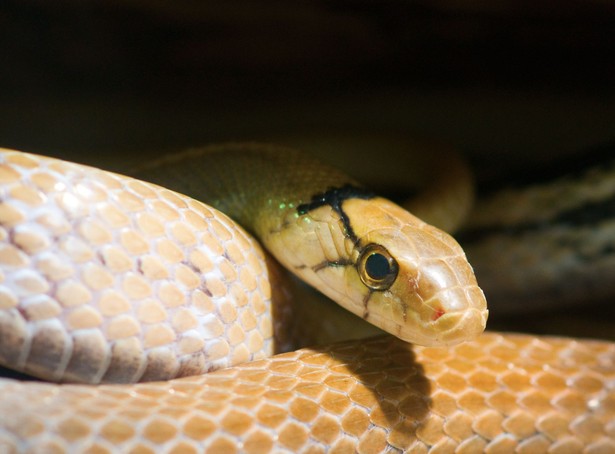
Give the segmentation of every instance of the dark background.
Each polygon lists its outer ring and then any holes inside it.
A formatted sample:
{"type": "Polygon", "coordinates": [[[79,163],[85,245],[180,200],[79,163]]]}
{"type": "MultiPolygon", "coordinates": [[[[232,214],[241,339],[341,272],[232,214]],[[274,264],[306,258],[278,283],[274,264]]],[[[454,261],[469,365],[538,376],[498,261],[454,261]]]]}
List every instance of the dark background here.
{"type": "Polygon", "coordinates": [[[615,140],[615,3],[604,1],[410,1],[395,0],[313,1],[151,1],[5,0],[0,7],[0,146],[66,157],[118,170],[141,159],[144,153],[155,154],[220,140],[275,138],[276,134],[321,132],[330,130],[392,132],[443,139],[468,153],[478,166],[482,179],[494,180],[500,173],[521,172],[550,163],[554,158],[576,153],[615,140]]]}

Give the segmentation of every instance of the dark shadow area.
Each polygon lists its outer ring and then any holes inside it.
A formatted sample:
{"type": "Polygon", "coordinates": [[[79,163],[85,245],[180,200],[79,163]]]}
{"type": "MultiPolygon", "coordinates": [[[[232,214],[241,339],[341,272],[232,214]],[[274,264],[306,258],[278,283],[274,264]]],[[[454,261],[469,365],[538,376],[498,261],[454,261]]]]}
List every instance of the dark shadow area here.
{"type": "Polygon", "coordinates": [[[0,75],[0,145],[63,157],[116,170],[160,152],[222,140],[261,138],[287,132],[335,129],[400,131],[412,136],[440,137],[470,154],[486,179],[579,151],[588,146],[613,139],[615,60],[609,57],[615,53],[615,7],[607,2],[563,1],[510,2],[404,1],[308,1],[290,5],[280,2],[233,0],[222,5],[199,2],[76,1],[6,0],[0,7],[0,55],[4,70],[0,75]]]}
{"type": "Polygon", "coordinates": [[[24,381],[42,381],[42,380],[24,373],[18,372],[8,368],[0,366],[0,378],[7,378],[19,380],[24,381]]]}
{"type": "Polygon", "coordinates": [[[157,101],[234,103],[300,94],[304,99],[347,91],[356,93],[376,85],[434,87],[472,84],[557,89],[611,87],[615,64],[609,56],[615,54],[614,30],[615,8],[607,2],[551,1],[490,3],[442,1],[308,1],[292,5],[281,2],[252,2],[233,0],[222,5],[197,2],[180,3],[120,1],[7,1],[0,10],[2,50],[12,69],[1,73],[0,82],[8,94],[88,93],[121,94],[131,97],[157,97],[157,101]]]}
{"type": "Polygon", "coordinates": [[[593,304],[570,306],[559,308],[536,309],[528,313],[512,315],[497,315],[489,320],[488,325],[489,330],[496,331],[519,332],[547,335],[551,335],[615,341],[615,330],[613,325],[615,318],[615,308],[611,301],[593,304]]]}
{"type": "Polygon", "coordinates": [[[421,364],[417,362],[412,345],[389,335],[366,338],[360,342],[353,341],[336,343],[330,346],[316,347],[312,349],[332,358],[340,364],[329,368],[333,370],[339,368],[340,372],[346,372],[361,383],[363,392],[369,392],[372,396],[358,397],[359,404],[368,407],[374,403],[369,410],[373,417],[379,408],[378,417],[384,417],[387,421],[387,427],[393,428],[389,437],[394,437],[397,430],[407,431],[409,427],[416,427],[430,412],[432,402],[431,400],[432,386],[421,364]]]}

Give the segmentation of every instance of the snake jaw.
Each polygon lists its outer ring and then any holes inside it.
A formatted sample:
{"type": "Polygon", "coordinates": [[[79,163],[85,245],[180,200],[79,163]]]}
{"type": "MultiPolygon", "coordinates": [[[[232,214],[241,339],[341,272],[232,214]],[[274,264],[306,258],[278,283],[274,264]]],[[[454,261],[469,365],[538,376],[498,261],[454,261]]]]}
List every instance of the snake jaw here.
{"type": "Polygon", "coordinates": [[[369,305],[370,310],[368,321],[408,342],[425,346],[448,346],[474,339],[484,331],[488,315],[484,297],[479,287],[471,287],[466,289],[460,289],[458,298],[454,298],[451,304],[451,294],[445,294],[433,297],[427,301],[423,301],[417,294],[410,295],[402,299],[391,293],[372,298],[369,305]]]}

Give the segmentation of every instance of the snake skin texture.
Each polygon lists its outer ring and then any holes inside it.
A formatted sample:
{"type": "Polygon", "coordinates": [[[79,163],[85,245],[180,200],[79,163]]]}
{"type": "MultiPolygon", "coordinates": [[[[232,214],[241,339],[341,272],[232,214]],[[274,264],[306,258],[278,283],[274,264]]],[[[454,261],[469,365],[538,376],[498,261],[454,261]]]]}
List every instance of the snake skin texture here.
{"type": "Polygon", "coordinates": [[[115,452],[166,453],[301,452],[364,453],[387,452],[440,453],[615,453],[615,345],[611,343],[488,333],[476,340],[445,349],[413,347],[390,336],[343,343],[319,349],[304,349],[200,376],[162,382],[115,386],[59,385],[5,381],[1,384],[0,414],[7,415],[0,430],[0,445],[7,452],[115,452]]]}
{"type": "Polygon", "coordinates": [[[264,254],[257,242],[223,214],[196,201],[159,187],[99,170],[57,160],[5,150],[0,167],[0,272],[0,364],[52,381],[102,382],[127,382],[159,380],[204,373],[222,367],[272,355],[274,350],[270,276],[264,254]]]}
{"type": "Polygon", "coordinates": [[[137,453],[232,452],[425,452],[609,453],[615,451],[615,343],[488,333],[474,340],[445,348],[413,346],[389,336],[294,351],[264,359],[273,353],[281,319],[271,320],[279,294],[287,293],[275,281],[276,272],[256,242],[217,211],[165,189],[95,169],[6,150],[0,168],[0,363],[54,381],[77,381],[89,384],[56,384],[0,378],[0,452],[133,452],[137,453]],[[148,383],[92,385],[104,381],[123,382],[137,380],[157,380],[148,383]],[[216,370],[206,375],[177,377],[216,370]]]}

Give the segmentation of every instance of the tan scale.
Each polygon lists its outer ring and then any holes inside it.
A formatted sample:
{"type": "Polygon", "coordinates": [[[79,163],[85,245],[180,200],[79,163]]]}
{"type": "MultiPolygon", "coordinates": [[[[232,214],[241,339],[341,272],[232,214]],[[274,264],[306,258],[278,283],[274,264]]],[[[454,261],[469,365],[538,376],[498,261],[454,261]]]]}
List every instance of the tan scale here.
{"type": "Polygon", "coordinates": [[[484,334],[479,339],[445,349],[413,347],[392,337],[345,343],[332,347],[300,350],[202,376],[131,386],[104,386],[63,385],[60,395],[52,384],[5,382],[0,410],[13,416],[0,431],[0,439],[7,446],[44,448],[54,446],[63,451],[97,449],[106,452],[144,448],[170,453],[179,448],[192,452],[215,452],[221,445],[233,452],[310,452],[356,450],[360,452],[379,452],[388,448],[416,452],[451,450],[466,454],[479,451],[552,452],[607,452],[615,448],[615,365],[615,347],[612,343],[513,335],[484,334]],[[20,405],[20,396],[26,386],[31,406],[20,405]]]}
{"type": "MultiPolygon", "coordinates": [[[[339,212],[325,204],[297,217],[297,205],[310,202],[314,187],[347,178],[329,169],[313,172],[311,160],[278,159],[280,149],[235,145],[230,148],[298,168],[297,178],[273,188],[280,199],[260,197],[264,205],[250,204],[238,217],[257,216],[252,226],[271,246],[282,242],[296,250],[286,227],[305,233],[314,247],[296,252],[307,261],[280,260],[307,270],[313,282],[341,280],[346,287],[324,292],[339,296],[350,305],[361,302],[382,319],[380,325],[405,338],[407,327],[420,331],[419,341],[441,347],[416,347],[390,336],[296,351],[260,360],[261,347],[270,354],[273,334],[286,320],[270,318],[273,310],[286,315],[284,307],[272,307],[271,299],[287,292],[286,288],[270,284],[278,274],[254,241],[224,215],[193,200],[156,186],[75,164],[9,151],[3,152],[0,174],[3,207],[5,260],[0,260],[4,277],[0,287],[0,357],[4,364],[57,381],[161,381],[129,385],[60,385],[0,379],[0,416],[0,437],[0,447],[10,452],[30,451],[239,452],[443,452],[607,452],[615,450],[615,347],[612,343],[496,334],[482,334],[486,313],[483,296],[456,241],[383,199],[348,198],[341,203],[362,248],[365,242],[382,240],[398,261],[401,277],[377,299],[363,288],[357,269],[362,252],[345,228],[339,212]],[[11,243],[16,224],[52,227],[27,255],[11,243]],[[44,203],[33,210],[25,200],[9,198],[11,184],[28,185],[45,192],[44,203]],[[44,274],[32,264],[49,252],[71,266],[53,274],[48,254],[44,274]],[[108,233],[113,245],[87,241],[82,231],[65,227],[86,225],[95,239],[108,233]],[[205,375],[171,379],[176,376],[198,374],[236,361],[245,363],[205,375]],[[363,222],[364,217],[384,223],[382,232],[363,222]],[[379,307],[388,298],[403,301],[392,309],[379,307]],[[416,239],[398,248],[400,234],[416,239]],[[294,187],[300,195],[291,201],[284,195],[294,187]],[[322,258],[341,262],[334,266],[322,265],[322,258]],[[30,306],[36,319],[23,318],[30,306]],[[70,331],[71,316],[81,328],[70,331]],[[384,315],[395,312],[394,323],[384,315]],[[400,328],[400,317],[410,325],[400,328]]],[[[230,188],[230,193],[245,199],[258,193],[230,188]]],[[[226,204],[240,210],[237,199],[226,204]]],[[[250,163],[238,172],[254,171],[250,163]]],[[[200,159],[200,151],[186,157],[200,159]]],[[[325,325],[327,315],[316,314],[325,325]]]]}
{"type": "MultiPolygon", "coordinates": [[[[234,361],[256,359],[273,353],[272,328],[262,331],[263,319],[269,320],[266,310],[261,307],[250,315],[255,321],[248,330],[237,320],[237,312],[251,311],[250,305],[232,309],[235,315],[229,316],[227,289],[236,281],[235,292],[242,291],[247,301],[258,286],[254,282],[265,279],[261,287],[269,286],[263,253],[245,233],[224,226],[231,221],[222,216],[211,225],[212,211],[197,202],[158,187],[82,166],[6,150],[3,155],[3,227],[11,233],[4,236],[0,257],[4,279],[2,290],[4,304],[0,314],[1,338],[0,359],[2,363],[39,376],[50,373],[57,382],[66,380],[92,382],[104,380],[107,372],[117,381],[133,381],[146,372],[149,379],[168,379],[185,373],[202,373],[214,368],[230,365],[234,361]],[[208,353],[200,331],[202,320],[216,313],[215,305],[221,305],[217,316],[223,321],[218,330],[213,354],[208,353]],[[261,266],[249,268],[231,260],[238,255],[233,248],[220,272],[213,265],[234,236],[243,238],[242,260],[251,255],[250,261],[261,266]],[[71,364],[70,357],[84,348],[95,348],[91,365],[84,356],[85,366],[71,364]],[[27,353],[38,351],[41,340],[58,336],[49,355],[27,353]],[[206,311],[191,305],[203,291],[212,293],[206,311]],[[124,377],[112,368],[125,360],[138,365],[127,370],[124,377]],[[172,358],[172,366],[156,371],[159,355],[172,358]],[[252,339],[249,349],[239,345],[238,339],[252,339]],[[94,376],[81,375],[80,369],[95,370],[94,376]],[[106,340],[104,345],[92,342],[93,336],[106,340]],[[203,243],[202,225],[210,226],[203,243]],[[18,351],[19,363],[14,363],[15,354],[7,350],[18,351]],[[193,264],[188,257],[202,257],[193,264]],[[224,341],[226,332],[232,341],[224,341]],[[209,247],[215,241],[215,252],[209,247]]],[[[268,296],[264,303],[267,308],[272,303],[268,296]]]]}

